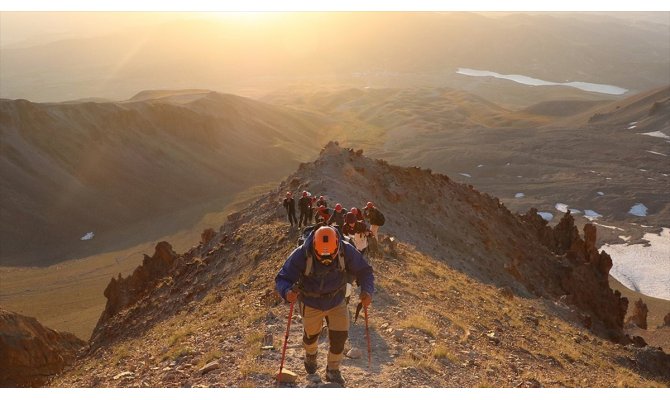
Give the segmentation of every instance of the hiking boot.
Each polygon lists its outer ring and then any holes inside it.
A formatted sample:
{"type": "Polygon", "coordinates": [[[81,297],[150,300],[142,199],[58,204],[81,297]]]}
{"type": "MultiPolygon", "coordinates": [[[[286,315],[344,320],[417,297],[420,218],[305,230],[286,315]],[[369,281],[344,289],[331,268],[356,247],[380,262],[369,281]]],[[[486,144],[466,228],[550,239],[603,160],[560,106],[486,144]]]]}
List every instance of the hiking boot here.
{"type": "Polygon", "coordinates": [[[306,372],[311,375],[311,374],[315,374],[317,370],[317,354],[309,355],[311,354],[305,354],[304,364],[306,372]]]}
{"type": "Polygon", "coordinates": [[[327,368],[326,369],[326,381],[336,383],[342,385],[340,386],[344,386],[345,382],[339,370],[340,369],[335,370],[331,370],[327,368]]]}

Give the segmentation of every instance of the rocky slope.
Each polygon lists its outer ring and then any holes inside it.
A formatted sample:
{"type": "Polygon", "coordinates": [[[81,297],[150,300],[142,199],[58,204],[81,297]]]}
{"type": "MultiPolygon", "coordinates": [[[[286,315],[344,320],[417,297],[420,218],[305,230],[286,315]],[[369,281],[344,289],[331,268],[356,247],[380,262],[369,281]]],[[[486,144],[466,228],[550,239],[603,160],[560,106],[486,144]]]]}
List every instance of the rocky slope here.
{"type": "MultiPolygon", "coordinates": [[[[606,284],[610,258],[594,249],[595,227],[588,225],[582,238],[568,214],[556,228],[551,228],[532,210],[523,216],[512,214],[499,200],[425,169],[396,167],[330,143],[315,162],[305,163],[275,189],[234,215],[218,230],[203,231],[201,243],[183,254],[175,254],[168,243],[158,243],[154,256],[147,257],[131,276],[114,278],[105,292],[108,302],[90,341],[90,350],[71,368],[51,381],[49,386],[139,387],[272,386],[278,368],[287,309],[273,292],[275,273],[295,246],[298,232],[287,228],[280,202],[283,192],[307,189],[351,208],[372,199],[386,215],[387,224],[382,227],[382,250],[370,259],[376,273],[377,291],[370,316],[372,351],[372,369],[367,369],[365,334],[360,321],[352,327],[348,349],[363,351],[360,359],[354,350],[342,367],[349,386],[360,387],[552,387],[669,386],[670,355],[623,334],[622,325],[628,302],[606,284]]],[[[302,374],[300,317],[294,316],[287,354],[287,367],[302,374]]],[[[298,378],[297,386],[319,386],[298,378]]],[[[326,342],[320,342],[323,367],[326,342]]]]}
{"type": "Polygon", "coordinates": [[[49,377],[62,371],[64,367],[73,363],[78,352],[87,344],[68,332],[58,332],[43,326],[36,319],[5,310],[0,307],[0,387],[34,387],[43,385],[49,377]]]}

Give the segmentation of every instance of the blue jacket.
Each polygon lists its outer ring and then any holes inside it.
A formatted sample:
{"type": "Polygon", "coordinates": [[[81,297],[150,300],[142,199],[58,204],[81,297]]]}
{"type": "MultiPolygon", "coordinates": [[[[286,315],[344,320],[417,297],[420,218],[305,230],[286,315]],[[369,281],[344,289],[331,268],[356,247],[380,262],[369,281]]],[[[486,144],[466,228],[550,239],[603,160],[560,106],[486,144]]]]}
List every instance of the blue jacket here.
{"type": "MultiPolygon", "coordinates": [[[[313,231],[301,246],[295,249],[289,257],[275,278],[276,289],[285,300],[288,290],[302,278],[302,287],[305,292],[327,294],[322,297],[315,297],[306,295],[301,297],[302,302],[307,306],[321,310],[328,310],[340,304],[344,300],[345,290],[338,291],[345,280],[339,266],[339,257],[329,266],[321,264],[313,255],[312,273],[308,276],[304,275],[307,263],[306,251],[312,252],[313,231]],[[334,296],[327,295],[336,292],[334,296]]],[[[340,251],[344,251],[346,270],[355,277],[362,291],[374,294],[374,282],[373,269],[363,258],[360,252],[347,242],[340,241],[340,251]]]]}

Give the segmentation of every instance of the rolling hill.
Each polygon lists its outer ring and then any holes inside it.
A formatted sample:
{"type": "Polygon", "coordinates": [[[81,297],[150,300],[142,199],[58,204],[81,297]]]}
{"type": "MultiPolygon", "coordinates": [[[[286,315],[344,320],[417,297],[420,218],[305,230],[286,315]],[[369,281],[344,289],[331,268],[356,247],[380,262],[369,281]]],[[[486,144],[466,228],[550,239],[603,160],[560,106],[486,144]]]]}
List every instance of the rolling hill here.
{"type": "Polygon", "coordinates": [[[208,91],[142,92],[130,100],[121,102],[35,103],[24,100],[0,100],[0,140],[2,147],[0,192],[0,265],[41,265],[130,246],[147,241],[146,230],[134,232],[132,228],[148,221],[167,220],[163,230],[156,238],[198,221],[203,214],[201,206],[216,200],[224,203],[235,194],[257,184],[275,181],[317,152],[321,141],[321,131],[328,124],[323,119],[303,112],[297,112],[239,97],[208,91]],[[88,241],[79,240],[91,231],[95,237],[88,241]],[[198,209],[191,215],[182,215],[190,208],[198,209]],[[179,221],[173,218],[177,213],[183,218],[179,221]]]}

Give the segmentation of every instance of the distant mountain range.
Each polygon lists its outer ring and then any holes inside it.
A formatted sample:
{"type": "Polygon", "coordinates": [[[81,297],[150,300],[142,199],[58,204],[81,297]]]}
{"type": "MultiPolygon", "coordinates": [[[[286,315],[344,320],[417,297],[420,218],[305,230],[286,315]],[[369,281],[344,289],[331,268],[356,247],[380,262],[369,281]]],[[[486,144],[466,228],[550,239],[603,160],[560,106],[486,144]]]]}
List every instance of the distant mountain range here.
{"type": "Polygon", "coordinates": [[[65,259],[120,246],[126,236],[129,245],[137,242],[118,230],[164,217],[173,222],[175,213],[190,207],[224,199],[253,185],[276,181],[298,164],[314,156],[323,143],[332,138],[403,166],[425,166],[472,184],[503,199],[516,212],[536,207],[555,214],[554,204],[567,203],[573,208],[595,210],[611,222],[629,220],[628,209],[640,202],[650,209],[645,222],[651,225],[670,226],[670,210],[663,185],[668,182],[667,145],[662,138],[636,134],[670,130],[670,89],[666,87],[612,102],[605,100],[551,100],[515,112],[467,92],[448,88],[397,89],[287,90],[264,97],[264,102],[205,90],[144,91],[123,102],[32,103],[24,100],[0,100],[1,186],[0,211],[0,264],[42,263],[65,259]],[[91,231],[96,236],[84,247],[79,239],[91,231]]]}

